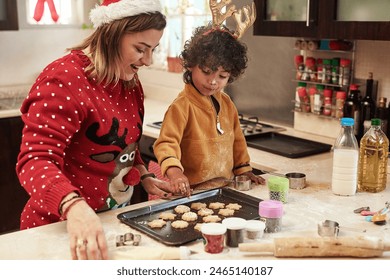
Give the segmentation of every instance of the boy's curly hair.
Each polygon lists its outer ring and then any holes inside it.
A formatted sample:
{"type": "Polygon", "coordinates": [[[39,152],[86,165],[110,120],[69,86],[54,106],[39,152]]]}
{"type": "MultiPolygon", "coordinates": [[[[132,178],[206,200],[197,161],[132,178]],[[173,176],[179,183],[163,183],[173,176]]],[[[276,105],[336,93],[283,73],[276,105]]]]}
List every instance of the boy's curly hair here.
{"type": "Polygon", "coordinates": [[[230,77],[227,83],[231,83],[243,73],[247,67],[248,58],[247,57],[247,49],[246,45],[235,38],[230,30],[225,26],[216,28],[211,25],[197,27],[193,32],[193,36],[185,42],[184,49],[180,55],[184,69],[183,79],[185,83],[191,83],[191,72],[189,68],[197,66],[210,68],[212,71],[216,71],[220,66],[226,71],[230,73],[230,77]]]}

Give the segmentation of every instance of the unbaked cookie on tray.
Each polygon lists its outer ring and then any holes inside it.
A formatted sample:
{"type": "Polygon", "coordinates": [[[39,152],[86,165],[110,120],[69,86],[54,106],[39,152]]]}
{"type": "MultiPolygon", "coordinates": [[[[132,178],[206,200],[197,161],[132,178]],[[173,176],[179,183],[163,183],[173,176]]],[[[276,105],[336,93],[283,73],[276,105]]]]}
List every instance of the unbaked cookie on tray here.
{"type": "Polygon", "coordinates": [[[190,224],[186,221],[182,220],[177,220],[173,222],[172,221],[171,225],[173,228],[178,229],[183,229],[188,227],[189,225],[190,224]]]}
{"type": "Polygon", "coordinates": [[[209,204],[209,208],[212,209],[220,209],[225,207],[225,203],[219,202],[212,202],[209,204]]]}
{"type": "Polygon", "coordinates": [[[174,210],[176,213],[181,214],[185,213],[190,211],[190,207],[189,207],[185,205],[179,205],[175,207],[174,210]]]}
{"type": "Polygon", "coordinates": [[[177,215],[173,213],[169,212],[162,212],[159,216],[160,219],[167,220],[173,220],[175,219],[177,215]]]}
{"type": "Polygon", "coordinates": [[[217,222],[221,221],[221,218],[217,215],[211,215],[203,217],[203,221],[206,223],[217,222]]]}
{"type": "Polygon", "coordinates": [[[226,209],[220,209],[218,213],[218,214],[226,217],[227,216],[233,216],[235,211],[233,209],[229,209],[225,208],[226,209]]]}
{"type": "Polygon", "coordinates": [[[199,216],[203,216],[201,217],[212,215],[214,214],[214,211],[211,209],[207,208],[203,208],[201,209],[197,212],[199,216]]]}
{"type": "Polygon", "coordinates": [[[234,210],[238,210],[242,208],[242,205],[241,205],[237,203],[230,203],[228,204],[227,204],[225,208],[234,210]]]}
{"type": "Polygon", "coordinates": [[[196,221],[198,217],[198,215],[196,213],[192,212],[187,212],[183,214],[181,218],[183,218],[181,219],[188,222],[195,221],[196,221]]]}
{"type": "Polygon", "coordinates": [[[206,208],[207,206],[207,204],[205,203],[199,202],[195,202],[191,204],[191,209],[198,210],[203,209],[201,208],[206,208]]]}
{"type": "Polygon", "coordinates": [[[148,221],[148,226],[152,228],[161,228],[166,225],[166,221],[165,221],[162,219],[156,219],[154,220],[153,220],[149,222],[148,221]]]}

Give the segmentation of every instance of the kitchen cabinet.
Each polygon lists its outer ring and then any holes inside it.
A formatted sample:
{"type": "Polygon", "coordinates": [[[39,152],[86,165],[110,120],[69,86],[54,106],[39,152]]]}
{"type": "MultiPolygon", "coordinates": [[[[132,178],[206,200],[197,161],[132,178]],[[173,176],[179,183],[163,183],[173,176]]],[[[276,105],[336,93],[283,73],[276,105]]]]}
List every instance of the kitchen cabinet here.
{"type": "Polygon", "coordinates": [[[388,12],[390,4],[390,0],[378,0],[368,1],[360,0],[356,1],[344,0],[255,0],[257,11],[257,18],[254,24],[254,35],[299,37],[322,38],[347,39],[372,40],[390,40],[390,16],[388,12]]]}
{"type": "Polygon", "coordinates": [[[3,30],[18,30],[18,21],[17,4],[15,0],[0,0],[0,31],[3,30]]]}
{"type": "Polygon", "coordinates": [[[317,37],[318,31],[318,4],[319,4],[318,0],[254,0],[256,6],[257,16],[253,27],[254,31],[254,35],[277,36],[305,37],[309,37],[313,38],[317,37]]]}
{"type": "Polygon", "coordinates": [[[390,0],[372,0],[368,1],[364,0],[353,1],[352,6],[349,0],[326,0],[326,5],[323,3],[321,13],[327,18],[321,24],[321,37],[326,38],[336,38],[362,40],[390,40],[390,0]]]}
{"type": "Polygon", "coordinates": [[[26,191],[21,186],[17,177],[15,168],[18,154],[19,154],[22,134],[23,124],[21,117],[14,117],[10,118],[0,118],[0,148],[1,146],[0,161],[2,165],[0,169],[0,234],[12,231],[19,229],[20,217],[22,210],[29,197],[26,191]]]}

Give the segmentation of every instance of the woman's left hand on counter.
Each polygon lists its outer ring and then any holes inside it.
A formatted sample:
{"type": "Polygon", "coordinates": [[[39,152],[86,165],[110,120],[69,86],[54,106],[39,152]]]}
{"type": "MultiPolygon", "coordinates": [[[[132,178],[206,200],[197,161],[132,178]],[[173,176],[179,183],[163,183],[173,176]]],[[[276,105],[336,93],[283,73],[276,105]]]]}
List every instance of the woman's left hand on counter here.
{"type": "Polygon", "coordinates": [[[108,252],[107,243],[103,228],[100,219],[90,206],[84,201],[82,201],[74,205],[67,215],[67,228],[70,240],[70,246],[72,259],[79,259],[83,260],[90,259],[108,259],[108,252]]]}

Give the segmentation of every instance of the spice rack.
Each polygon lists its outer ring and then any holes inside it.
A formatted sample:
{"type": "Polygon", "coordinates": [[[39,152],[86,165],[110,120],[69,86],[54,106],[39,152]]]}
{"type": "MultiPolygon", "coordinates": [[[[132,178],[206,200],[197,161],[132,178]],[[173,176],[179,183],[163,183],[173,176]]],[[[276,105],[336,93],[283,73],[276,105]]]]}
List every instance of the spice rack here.
{"type": "Polygon", "coordinates": [[[297,84],[297,86],[294,103],[294,112],[308,114],[323,118],[338,119],[341,113],[337,114],[337,110],[341,110],[340,105],[336,103],[336,92],[343,91],[347,95],[349,87],[353,80],[355,45],[354,41],[332,40],[322,40],[296,39],[295,48],[298,52],[294,59],[294,69],[295,77],[291,80],[297,84]],[[305,89],[298,90],[303,86],[305,89]]]}

